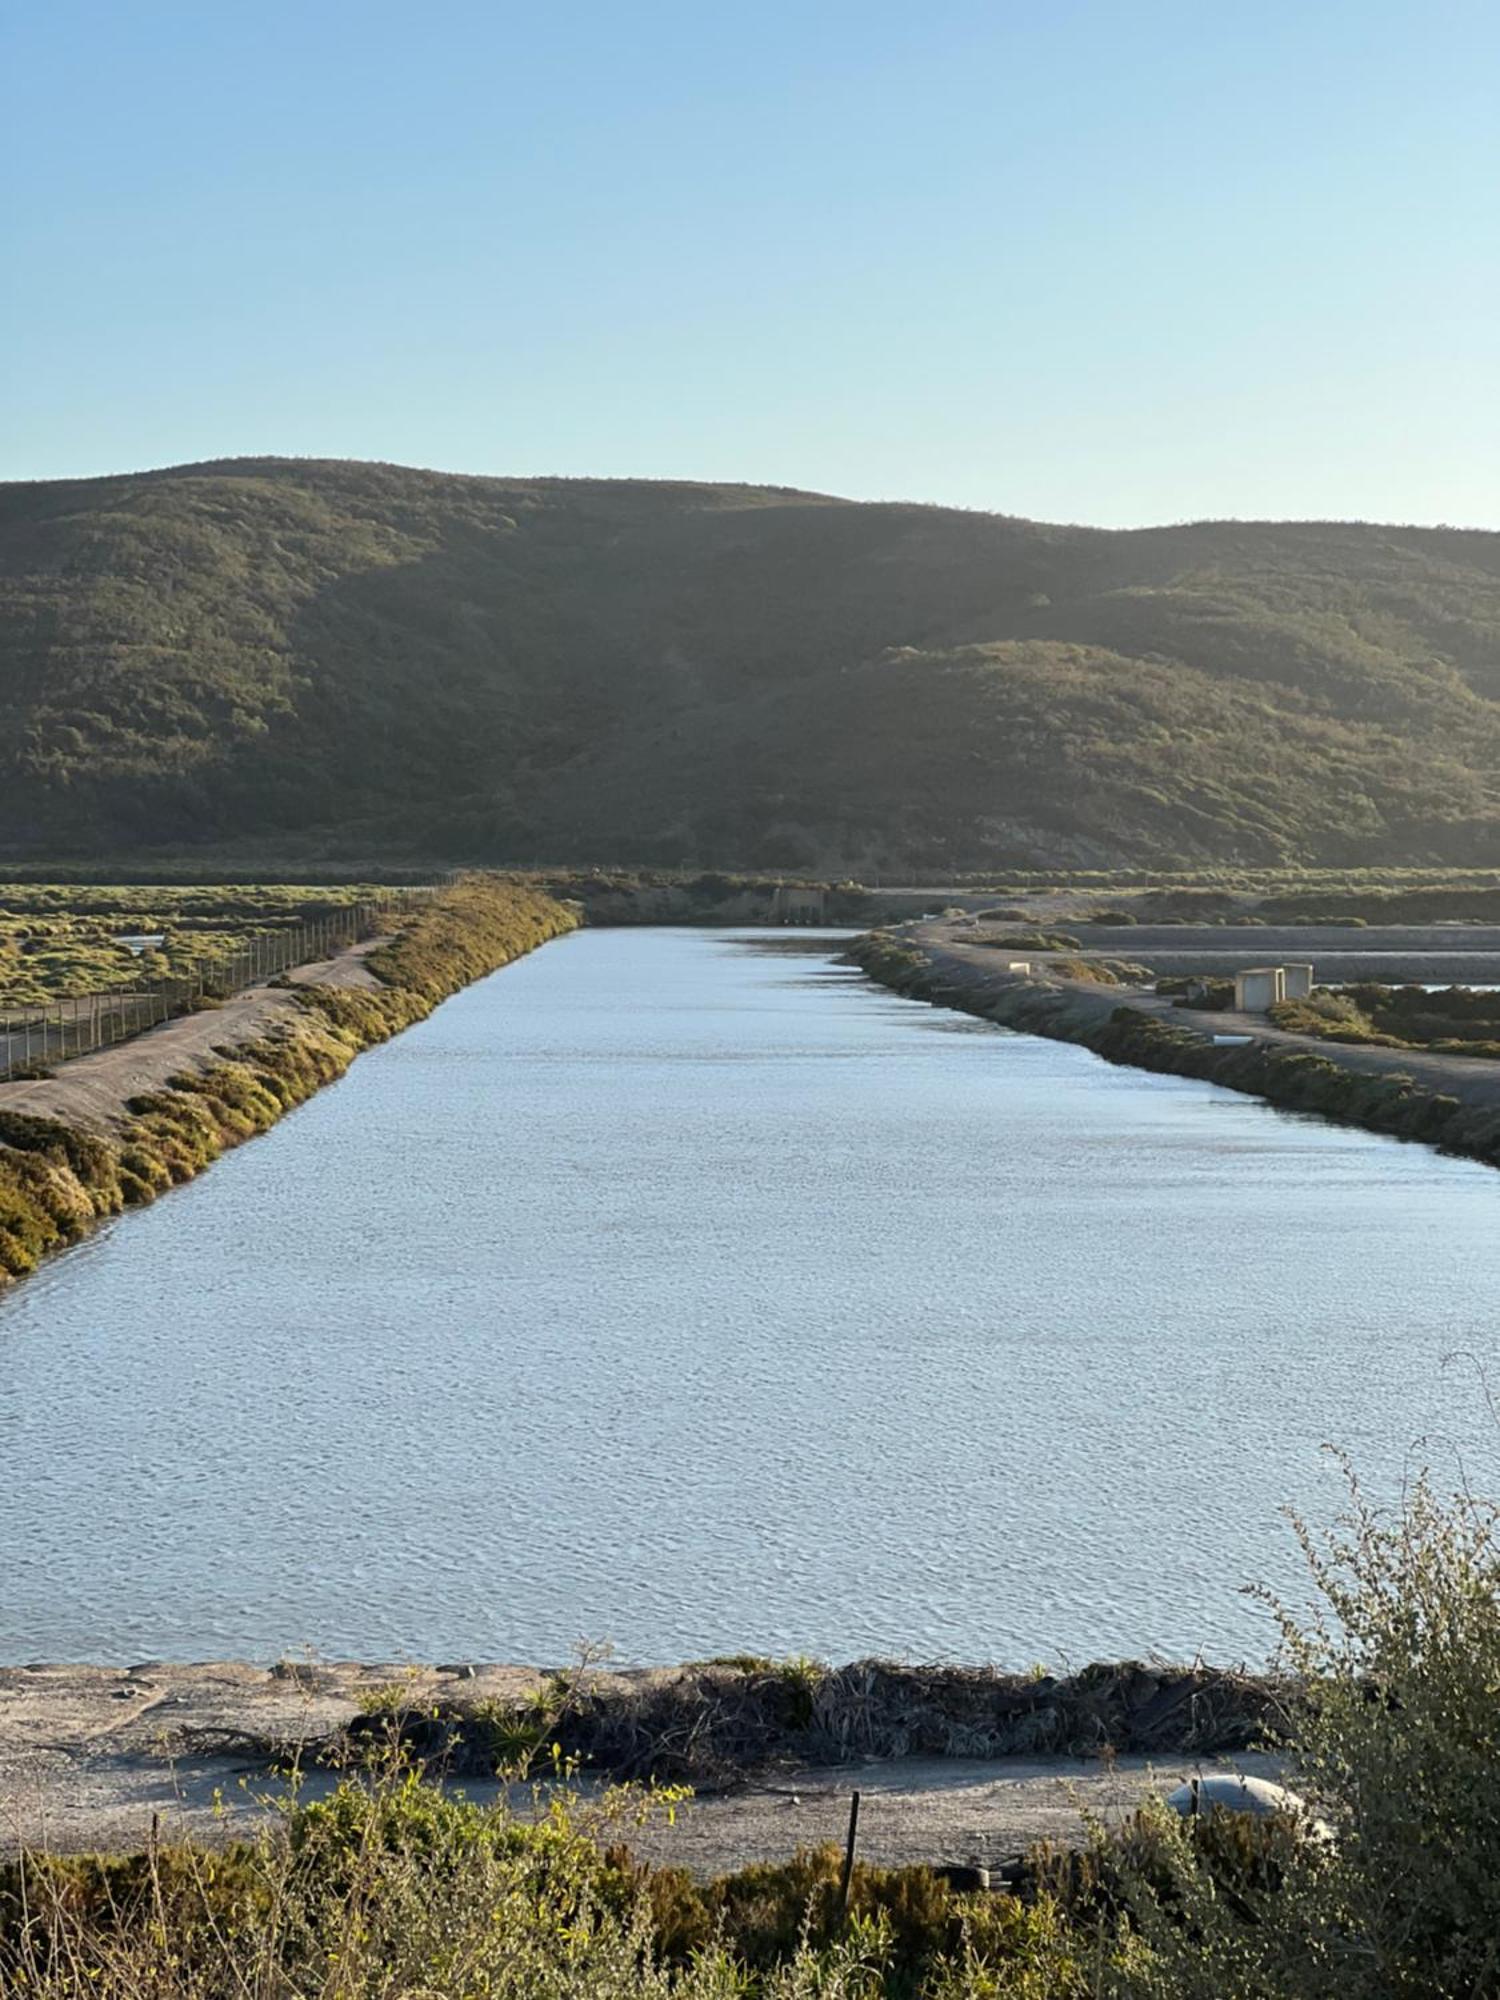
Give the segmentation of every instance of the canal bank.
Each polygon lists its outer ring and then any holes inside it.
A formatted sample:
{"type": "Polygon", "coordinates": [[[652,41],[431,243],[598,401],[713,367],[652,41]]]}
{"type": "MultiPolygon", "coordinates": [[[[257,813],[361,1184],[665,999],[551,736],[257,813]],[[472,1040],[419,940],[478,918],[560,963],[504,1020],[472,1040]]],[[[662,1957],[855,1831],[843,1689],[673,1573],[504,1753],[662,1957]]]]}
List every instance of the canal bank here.
{"type": "Polygon", "coordinates": [[[1011,955],[967,943],[958,924],[935,921],[866,934],[848,947],[848,958],[878,982],[905,996],[970,1014],[1013,1030],[1077,1044],[1112,1063],[1216,1084],[1285,1109],[1310,1113],[1380,1135],[1416,1141],[1491,1165],[1500,1165],[1500,1064],[1480,1058],[1339,1044],[1278,1030],[1258,1016],[1188,1012],[1157,996],[1051,975],[1041,958],[1024,974],[1003,969],[1011,955]]]}
{"type": "Polygon", "coordinates": [[[0,1084],[0,1291],[107,1219],[189,1180],[232,1147],[262,1132],[346,1070],[359,1053],[425,1018],[443,999],[579,923],[576,911],[542,894],[487,876],[464,877],[422,905],[398,932],[170,1022],[126,1042],[69,1061],[54,1075],[0,1084]]]}

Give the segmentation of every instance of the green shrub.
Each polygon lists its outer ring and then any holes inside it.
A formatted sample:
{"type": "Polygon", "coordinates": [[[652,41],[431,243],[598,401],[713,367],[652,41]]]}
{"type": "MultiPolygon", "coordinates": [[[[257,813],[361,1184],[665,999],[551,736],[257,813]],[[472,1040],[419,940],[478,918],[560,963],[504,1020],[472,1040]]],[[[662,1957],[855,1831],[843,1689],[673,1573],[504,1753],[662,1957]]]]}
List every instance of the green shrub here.
{"type": "Polygon", "coordinates": [[[1307,1679],[1313,1703],[1290,1750],[1289,1782],[1313,1801],[1331,1836],[1287,1841],[1274,1880],[1245,1883],[1231,1896],[1194,1846],[1191,1829],[1159,1816],[1153,1825],[1155,1880],[1136,1870],[1130,1901],[1138,1945],[1120,1990],[1142,2000],[1217,2000],[1227,1994],[1296,2000],[1438,2000],[1500,1992],[1500,1549],[1495,1508],[1464,1493],[1441,1505],[1424,1479],[1388,1509],[1371,1505],[1351,1478],[1349,1512],[1330,1534],[1317,1538],[1300,1522],[1298,1532],[1321,1606],[1312,1620],[1277,1606],[1287,1666],[1307,1679]]]}
{"type": "Polygon", "coordinates": [[[642,1868],[620,1844],[621,1833],[657,1809],[649,1794],[616,1793],[588,1804],[560,1790],[528,1807],[482,1806],[424,1783],[397,1762],[337,1786],[325,1800],[287,1805],[280,1826],[219,1853],[184,1845],[126,1857],[27,1857],[0,1869],[0,1990],[38,2000],[305,2000],[651,2000],[729,2000],[877,2000],[877,1996],[991,1994],[1017,2000],[1083,2000],[1077,1946],[1054,1902],[959,1896],[926,1869],[856,1868],[847,1920],[837,1909],[838,1852],[824,1849],[699,1885],[681,1871],[642,1868]]]}
{"type": "Polygon", "coordinates": [[[1077,937],[1067,933],[1023,930],[1005,934],[981,933],[969,941],[987,948],[1038,953],[1063,952],[1077,952],[1081,947],[1077,937]]]}

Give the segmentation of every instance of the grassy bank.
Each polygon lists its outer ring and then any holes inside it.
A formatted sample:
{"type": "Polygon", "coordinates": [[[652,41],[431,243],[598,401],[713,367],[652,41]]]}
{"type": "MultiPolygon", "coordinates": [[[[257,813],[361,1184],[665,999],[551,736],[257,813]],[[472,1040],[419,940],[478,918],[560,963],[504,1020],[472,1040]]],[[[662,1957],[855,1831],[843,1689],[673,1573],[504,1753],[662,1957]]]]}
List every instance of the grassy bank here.
{"type": "Polygon", "coordinates": [[[853,942],[848,955],[872,977],[902,994],[970,1013],[1025,1032],[1083,1045],[1110,1062],[1212,1082],[1288,1109],[1310,1112],[1373,1132],[1415,1140],[1500,1166],[1500,1110],[1463,1103],[1457,1096],[1424,1088],[1400,1070],[1397,1050],[1390,1074],[1360,1074],[1312,1051],[1254,1040],[1241,1045],[1215,1045],[1201,1034],[1099,995],[1074,993],[1022,981],[1004,988],[987,985],[982,975],[894,932],[873,932],[853,942]]]}
{"type": "Polygon", "coordinates": [[[576,914],[550,897],[497,879],[479,876],[463,878],[419,908],[392,942],[366,959],[379,984],[370,988],[304,987],[289,990],[296,1012],[269,1034],[219,1051],[223,1059],[205,1070],[185,1070],[164,1089],[127,1100],[117,1129],[89,1130],[0,1107],[0,1285],[30,1273],[45,1256],[84,1235],[95,1223],[190,1179],[230,1147],[255,1135],[345,1071],[358,1053],[420,1020],[447,996],[576,925],[576,914]]]}

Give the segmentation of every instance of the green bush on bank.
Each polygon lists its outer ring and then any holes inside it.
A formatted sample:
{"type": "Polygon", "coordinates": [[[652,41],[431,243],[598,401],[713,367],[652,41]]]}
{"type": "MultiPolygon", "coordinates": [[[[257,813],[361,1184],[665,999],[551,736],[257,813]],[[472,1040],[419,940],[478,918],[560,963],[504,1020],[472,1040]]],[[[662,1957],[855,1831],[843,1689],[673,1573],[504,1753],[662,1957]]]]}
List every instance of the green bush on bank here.
{"type": "Polygon", "coordinates": [[[1227,1896],[1192,1848],[1191,1829],[1158,1814],[1153,1821],[1155,1885],[1127,1882],[1133,1937],[1125,1992],[1137,2000],[1360,2000],[1443,2000],[1461,1994],[1489,2000],[1500,1990],[1500,1571],[1496,1508],[1465,1493],[1442,1505],[1424,1478],[1390,1509],[1371,1505],[1351,1477],[1348,1512],[1326,1538],[1297,1528],[1324,1615],[1309,1621],[1278,1610],[1287,1662],[1316,1693],[1293,1754],[1293,1783],[1315,1803],[1327,1831],[1287,1846],[1273,1881],[1227,1896]]]}
{"type": "Polygon", "coordinates": [[[130,1116],[114,1137],[0,1107],[0,1283],[28,1274],[46,1255],[83,1235],[95,1222],[193,1177],[225,1150],[258,1133],[347,1069],[357,1053],[424,1018],[443,998],[576,925],[575,913],[543,894],[489,876],[465,877],[420,906],[393,941],[365,960],[381,984],[374,988],[311,986],[292,989],[302,1011],[294,1023],[243,1045],[223,1047],[214,1067],[173,1077],[165,1088],[136,1096],[124,1107],[130,1116]]]}
{"type": "Polygon", "coordinates": [[[1271,1017],[1278,1027],[1332,1041],[1474,1056],[1493,1060],[1500,1056],[1500,994],[1483,988],[1459,986],[1430,991],[1423,986],[1360,982],[1338,990],[1317,989],[1305,999],[1279,1003],[1271,1009],[1271,1017]]]}

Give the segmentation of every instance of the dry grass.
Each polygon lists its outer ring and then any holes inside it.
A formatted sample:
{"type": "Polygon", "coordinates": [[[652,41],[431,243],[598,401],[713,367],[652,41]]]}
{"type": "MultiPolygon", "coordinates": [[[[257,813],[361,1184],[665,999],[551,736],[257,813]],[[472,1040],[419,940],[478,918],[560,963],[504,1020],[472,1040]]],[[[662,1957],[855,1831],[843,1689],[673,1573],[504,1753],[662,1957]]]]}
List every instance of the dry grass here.
{"type": "MultiPolygon", "coordinates": [[[[382,1740],[394,1728],[408,1754],[435,1772],[485,1777],[521,1756],[550,1755],[616,1779],[722,1785],[778,1765],[839,1764],[910,1756],[992,1758],[1016,1755],[1219,1754],[1284,1740],[1296,1728],[1300,1693],[1293,1682],[1229,1670],[1124,1663],[1094,1664],[1070,1676],[1008,1674],[992,1668],[913,1666],[871,1659],[833,1668],[805,1659],[778,1662],[748,1658],[704,1662],[636,1678],[588,1671],[555,1675],[532,1695],[516,1703],[413,1702],[396,1689],[353,1724],[352,1741],[382,1740]]],[[[339,1761],[347,1747],[336,1737],[321,1752],[339,1761]]]]}

